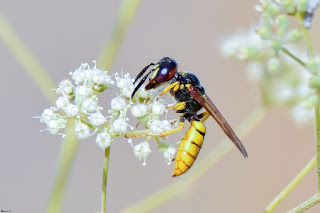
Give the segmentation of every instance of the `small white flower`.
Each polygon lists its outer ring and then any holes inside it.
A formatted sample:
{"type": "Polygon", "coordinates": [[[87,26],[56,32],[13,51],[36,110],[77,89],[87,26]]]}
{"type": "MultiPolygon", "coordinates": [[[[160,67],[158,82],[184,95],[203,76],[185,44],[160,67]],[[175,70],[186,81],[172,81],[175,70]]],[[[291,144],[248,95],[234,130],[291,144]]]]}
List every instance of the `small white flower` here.
{"type": "Polygon", "coordinates": [[[106,122],[106,118],[100,113],[102,112],[95,112],[97,113],[93,113],[88,116],[88,121],[89,119],[90,123],[96,126],[98,126],[104,124],[106,122]]]}
{"type": "Polygon", "coordinates": [[[161,103],[157,101],[158,102],[154,102],[151,107],[153,113],[157,115],[161,115],[164,114],[165,110],[166,110],[164,105],[161,103]]]}
{"type": "Polygon", "coordinates": [[[66,114],[68,117],[73,117],[77,115],[78,115],[79,111],[78,107],[76,105],[69,103],[63,110],[66,114]]]}
{"type": "Polygon", "coordinates": [[[149,96],[149,91],[145,90],[145,88],[143,87],[141,88],[140,88],[138,92],[138,96],[142,98],[148,98],[149,96]]]}
{"type": "Polygon", "coordinates": [[[102,108],[98,106],[98,98],[96,96],[92,96],[94,97],[86,98],[82,101],[81,109],[86,113],[95,112],[93,111],[99,110],[102,108]]]}
{"type": "Polygon", "coordinates": [[[146,115],[147,114],[147,110],[148,110],[147,106],[143,104],[136,104],[138,105],[134,105],[131,109],[131,112],[133,116],[138,118],[146,115]]]}
{"type": "Polygon", "coordinates": [[[62,129],[66,127],[67,121],[67,120],[60,118],[61,119],[54,120],[50,120],[47,124],[48,129],[47,129],[50,133],[51,134],[56,134],[62,129]]]}
{"type": "Polygon", "coordinates": [[[121,89],[122,89],[126,87],[130,87],[128,86],[133,85],[133,79],[131,78],[129,73],[127,73],[122,77],[117,76],[116,79],[116,86],[121,89]]]}
{"type": "Polygon", "coordinates": [[[106,78],[104,80],[103,85],[107,88],[112,88],[114,86],[115,82],[111,77],[112,76],[106,76],[106,78]]]}
{"type": "Polygon", "coordinates": [[[297,105],[293,108],[292,108],[291,112],[291,116],[292,116],[295,122],[298,127],[301,127],[311,121],[313,121],[312,120],[314,116],[314,110],[315,109],[311,108],[306,107],[303,103],[298,105],[297,105]]]}
{"type": "Polygon", "coordinates": [[[286,83],[280,81],[277,83],[275,83],[273,90],[275,100],[278,101],[282,102],[283,101],[288,101],[293,98],[295,94],[294,93],[294,88],[290,85],[286,83]]]}
{"type": "Polygon", "coordinates": [[[44,110],[40,118],[40,122],[45,123],[49,122],[50,121],[52,116],[54,113],[53,109],[51,108],[53,107],[49,108],[48,108],[44,110]]]}
{"type": "Polygon", "coordinates": [[[74,90],[74,86],[70,81],[65,79],[66,80],[64,80],[60,82],[58,87],[57,92],[60,93],[67,95],[70,95],[74,90]]]}
{"type": "Polygon", "coordinates": [[[133,84],[129,85],[125,87],[124,86],[121,90],[121,93],[124,97],[129,98],[131,98],[131,96],[134,90],[134,86],[132,85],[133,84]]]}
{"type": "Polygon", "coordinates": [[[75,129],[75,135],[76,135],[78,139],[84,139],[90,136],[90,132],[89,128],[86,124],[79,122],[77,124],[76,122],[75,129]]]}
{"type": "Polygon", "coordinates": [[[146,161],[145,161],[147,157],[151,152],[150,146],[148,142],[143,142],[135,146],[134,147],[134,153],[135,157],[139,159],[141,161],[143,158],[144,160],[144,161],[142,165],[146,165],[146,161]]]}
{"type": "Polygon", "coordinates": [[[260,36],[255,33],[255,30],[253,26],[249,31],[239,30],[230,37],[221,42],[220,49],[220,51],[223,55],[228,56],[235,56],[238,60],[243,60],[247,58],[247,53],[246,49],[249,47],[254,47],[260,49],[262,49],[266,44],[264,41],[260,39],[260,36]]]}
{"type": "Polygon", "coordinates": [[[96,144],[102,148],[103,149],[105,149],[110,146],[113,141],[109,133],[103,132],[104,133],[99,133],[96,138],[96,144]]]}
{"type": "Polygon", "coordinates": [[[167,120],[152,120],[150,121],[149,122],[151,131],[155,134],[159,134],[165,131],[171,130],[172,128],[172,127],[169,121],[167,120]]]}
{"type": "Polygon", "coordinates": [[[171,163],[175,158],[177,151],[177,149],[175,148],[176,147],[170,146],[165,150],[167,151],[163,152],[163,156],[165,159],[168,165],[172,164],[171,163]]]}
{"type": "Polygon", "coordinates": [[[127,130],[128,125],[126,121],[124,120],[126,119],[119,119],[121,118],[117,119],[113,122],[112,126],[113,124],[113,128],[116,133],[125,133],[127,130]]]}
{"type": "Polygon", "coordinates": [[[56,104],[57,108],[62,109],[64,109],[69,104],[69,100],[65,97],[64,96],[60,96],[56,101],[56,104]]]}
{"type": "Polygon", "coordinates": [[[118,111],[122,110],[126,105],[126,100],[120,97],[115,97],[117,98],[113,98],[111,101],[111,109],[118,111]]]}
{"type": "Polygon", "coordinates": [[[103,71],[96,68],[95,67],[92,71],[91,69],[92,74],[91,76],[93,83],[100,85],[102,85],[104,83],[105,79],[107,76],[106,71],[103,71]]]}
{"type": "Polygon", "coordinates": [[[76,93],[75,91],[76,96],[80,96],[87,97],[91,95],[92,93],[93,95],[93,91],[91,87],[88,87],[84,85],[80,85],[82,86],[77,86],[76,89],[76,93]]]}
{"type": "Polygon", "coordinates": [[[72,79],[74,80],[76,84],[80,84],[83,83],[86,77],[86,75],[87,75],[85,70],[83,70],[83,67],[87,64],[82,64],[80,67],[73,72],[71,74],[72,79]]]}

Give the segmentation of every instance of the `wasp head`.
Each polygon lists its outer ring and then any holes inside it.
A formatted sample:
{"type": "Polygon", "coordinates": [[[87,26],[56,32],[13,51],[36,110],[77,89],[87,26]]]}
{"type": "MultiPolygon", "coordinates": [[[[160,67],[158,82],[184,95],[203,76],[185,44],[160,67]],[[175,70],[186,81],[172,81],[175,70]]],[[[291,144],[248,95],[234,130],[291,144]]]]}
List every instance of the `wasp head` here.
{"type": "Polygon", "coordinates": [[[167,82],[172,79],[175,74],[176,73],[178,64],[175,60],[169,57],[164,57],[157,63],[156,64],[152,63],[144,68],[138,75],[136,78],[134,83],[142,76],[151,65],[154,65],[153,69],[145,76],[144,77],[135,88],[132,94],[132,98],[137,91],[146,80],[150,74],[149,82],[144,89],[149,90],[155,88],[159,86],[163,83],[167,82]]]}

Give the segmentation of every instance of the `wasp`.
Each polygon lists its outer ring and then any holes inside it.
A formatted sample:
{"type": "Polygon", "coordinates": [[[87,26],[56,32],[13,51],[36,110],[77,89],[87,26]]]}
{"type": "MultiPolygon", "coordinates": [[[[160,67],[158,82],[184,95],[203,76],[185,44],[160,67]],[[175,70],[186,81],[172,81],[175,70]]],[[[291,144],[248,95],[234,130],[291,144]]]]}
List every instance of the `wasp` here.
{"type": "Polygon", "coordinates": [[[134,84],[147,72],[147,73],[140,81],[133,91],[131,98],[133,98],[135,94],[149,77],[149,83],[145,86],[145,90],[149,90],[154,89],[166,83],[169,83],[158,96],[160,96],[169,92],[173,95],[177,102],[172,108],[178,113],[181,113],[179,127],[174,130],[167,132],[161,136],[164,136],[180,130],[184,127],[184,122],[187,120],[192,124],[184,135],[179,145],[175,160],[174,172],[173,172],[172,177],[178,176],[186,172],[191,168],[199,153],[203,143],[206,131],[206,129],[203,123],[208,117],[212,116],[222,129],[243,155],[246,159],[248,156],[245,148],[231,127],[205,92],[205,90],[196,75],[191,72],[185,71],[178,71],[178,65],[177,61],[169,57],[164,57],[156,63],[151,63],[144,68],[137,76],[135,79],[134,84]],[[204,107],[204,112],[200,113],[198,112],[204,107]],[[152,65],[153,67],[148,73],[147,71],[152,65]]]}

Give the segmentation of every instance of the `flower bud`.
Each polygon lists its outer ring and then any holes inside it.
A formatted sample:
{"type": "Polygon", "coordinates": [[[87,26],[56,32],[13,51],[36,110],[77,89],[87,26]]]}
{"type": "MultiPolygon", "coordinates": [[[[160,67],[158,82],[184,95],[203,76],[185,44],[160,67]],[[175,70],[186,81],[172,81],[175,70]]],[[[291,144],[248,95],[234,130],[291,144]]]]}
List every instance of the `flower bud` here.
{"type": "Polygon", "coordinates": [[[308,4],[308,0],[300,0],[298,1],[297,2],[297,11],[302,12],[302,13],[306,11],[307,9],[308,4]]]}
{"type": "Polygon", "coordinates": [[[257,33],[261,36],[261,38],[266,40],[270,40],[272,36],[272,34],[269,28],[263,27],[261,27],[257,29],[257,33]]]}
{"type": "Polygon", "coordinates": [[[302,38],[302,34],[300,30],[298,29],[294,29],[290,31],[287,35],[286,42],[293,43],[298,43],[302,38]]]}
{"type": "Polygon", "coordinates": [[[282,49],[282,42],[277,39],[273,39],[272,42],[272,46],[273,50],[277,53],[282,49]]]}
{"type": "Polygon", "coordinates": [[[281,3],[284,9],[287,14],[292,15],[296,12],[296,6],[294,2],[292,1],[294,0],[281,0],[281,3]]]}
{"type": "Polygon", "coordinates": [[[279,36],[283,36],[289,25],[288,20],[286,15],[279,15],[276,19],[277,29],[277,33],[279,36]]]}
{"type": "Polygon", "coordinates": [[[274,73],[278,71],[279,71],[280,67],[280,62],[278,58],[270,58],[268,62],[267,63],[268,70],[272,73],[274,73]]]}
{"type": "Polygon", "coordinates": [[[262,8],[265,12],[270,14],[270,15],[274,17],[275,16],[279,14],[280,12],[280,8],[276,3],[269,1],[265,2],[264,2],[262,6],[262,8]]]}

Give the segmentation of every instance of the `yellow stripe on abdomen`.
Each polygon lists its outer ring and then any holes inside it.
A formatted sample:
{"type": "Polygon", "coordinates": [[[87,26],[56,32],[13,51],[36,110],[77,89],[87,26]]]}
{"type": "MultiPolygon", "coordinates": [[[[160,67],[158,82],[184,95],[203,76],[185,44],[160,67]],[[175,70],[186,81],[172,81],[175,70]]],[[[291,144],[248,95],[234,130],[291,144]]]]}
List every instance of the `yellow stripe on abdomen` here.
{"type": "Polygon", "coordinates": [[[180,175],[188,171],[189,169],[193,164],[198,155],[203,143],[204,137],[206,132],[205,127],[203,123],[199,121],[192,121],[191,126],[185,134],[182,139],[179,146],[176,156],[175,168],[172,177],[175,177],[180,175]]]}

